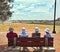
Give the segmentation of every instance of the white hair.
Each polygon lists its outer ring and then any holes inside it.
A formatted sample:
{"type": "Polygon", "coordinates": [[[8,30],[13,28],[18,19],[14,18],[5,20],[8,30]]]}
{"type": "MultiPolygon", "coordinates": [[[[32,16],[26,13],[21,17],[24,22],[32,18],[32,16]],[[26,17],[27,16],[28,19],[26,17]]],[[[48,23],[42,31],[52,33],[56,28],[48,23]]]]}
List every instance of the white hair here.
{"type": "Polygon", "coordinates": [[[35,27],[35,31],[39,31],[39,28],[37,27],[35,27]]]}
{"type": "Polygon", "coordinates": [[[25,29],[25,27],[22,27],[22,29],[25,29]]]}

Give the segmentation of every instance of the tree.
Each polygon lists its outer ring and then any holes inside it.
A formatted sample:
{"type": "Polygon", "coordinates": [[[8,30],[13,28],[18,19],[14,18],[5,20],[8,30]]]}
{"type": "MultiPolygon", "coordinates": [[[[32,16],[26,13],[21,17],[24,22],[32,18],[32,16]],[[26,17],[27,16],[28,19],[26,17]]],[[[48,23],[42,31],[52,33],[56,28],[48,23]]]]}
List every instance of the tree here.
{"type": "Polygon", "coordinates": [[[12,16],[12,12],[10,10],[11,8],[9,4],[7,4],[14,1],[12,0],[0,0],[0,21],[3,22],[7,20],[12,16]]]}

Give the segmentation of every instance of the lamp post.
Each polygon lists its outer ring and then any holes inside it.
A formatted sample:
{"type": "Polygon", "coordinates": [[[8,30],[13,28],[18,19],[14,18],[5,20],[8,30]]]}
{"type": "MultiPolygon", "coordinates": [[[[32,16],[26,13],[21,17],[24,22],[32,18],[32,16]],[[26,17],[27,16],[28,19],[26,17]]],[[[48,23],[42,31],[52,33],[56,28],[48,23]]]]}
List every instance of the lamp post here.
{"type": "Polygon", "coordinates": [[[55,29],[55,25],[56,13],[56,0],[55,0],[54,9],[54,20],[53,29],[53,33],[56,33],[55,29]]]}

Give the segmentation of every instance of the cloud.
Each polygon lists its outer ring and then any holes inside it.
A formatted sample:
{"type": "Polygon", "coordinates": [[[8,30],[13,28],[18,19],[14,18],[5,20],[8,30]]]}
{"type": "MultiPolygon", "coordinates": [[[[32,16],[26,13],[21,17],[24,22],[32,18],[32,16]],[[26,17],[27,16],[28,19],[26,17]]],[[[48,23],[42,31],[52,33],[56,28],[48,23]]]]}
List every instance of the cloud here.
{"type": "Polygon", "coordinates": [[[58,16],[55,16],[60,18],[60,0],[57,0],[57,5],[56,10],[57,8],[56,13],[57,11],[56,15],[58,16]]]}
{"type": "Polygon", "coordinates": [[[48,19],[54,19],[50,17],[54,17],[53,16],[53,12],[54,6],[54,0],[15,0],[13,4],[12,2],[13,6],[14,7],[10,10],[15,12],[13,13],[12,18],[12,19],[16,19],[18,20],[19,19],[21,19],[19,18],[18,19],[16,18],[19,17],[21,17],[22,19],[26,19],[24,20],[29,19],[35,19],[33,20],[38,19],[36,20],[40,19],[47,19],[47,17],[49,17],[48,19]],[[34,18],[32,18],[32,17],[33,17],[34,18]],[[42,17],[43,18],[41,18],[41,17],[42,17]]]}
{"type": "Polygon", "coordinates": [[[28,3],[35,2],[41,2],[43,0],[15,0],[15,2],[30,2],[28,3]]]}

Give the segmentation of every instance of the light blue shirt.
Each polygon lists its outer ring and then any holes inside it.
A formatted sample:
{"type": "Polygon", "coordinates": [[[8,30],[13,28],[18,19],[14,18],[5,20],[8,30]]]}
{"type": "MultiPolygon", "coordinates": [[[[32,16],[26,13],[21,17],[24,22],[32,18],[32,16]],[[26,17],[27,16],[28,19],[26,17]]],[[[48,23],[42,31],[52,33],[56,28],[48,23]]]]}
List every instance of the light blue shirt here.
{"type": "Polygon", "coordinates": [[[45,36],[46,38],[50,38],[51,36],[51,34],[46,34],[45,36]]]}
{"type": "Polygon", "coordinates": [[[28,37],[28,34],[26,32],[22,32],[19,36],[20,37],[28,37]]]}

